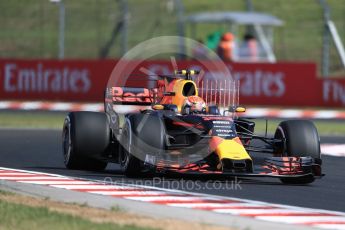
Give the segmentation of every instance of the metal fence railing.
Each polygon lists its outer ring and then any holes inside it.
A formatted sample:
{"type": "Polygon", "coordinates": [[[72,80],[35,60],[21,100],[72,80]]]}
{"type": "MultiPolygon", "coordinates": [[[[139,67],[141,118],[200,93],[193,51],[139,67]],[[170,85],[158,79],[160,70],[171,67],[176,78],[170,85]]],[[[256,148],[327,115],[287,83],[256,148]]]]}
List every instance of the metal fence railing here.
{"type": "MultiPolygon", "coordinates": [[[[175,35],[179,33],[177,25],[180,7],[176,4],[177,0],[64,0],[65,11],[64,58],[81,58],[120,57],[123,53],[125,48],[123,44],[127,44],[128,50],[140,42],[156,36],[167,35],[175,35]],[[127,36],[121,36],[123,26],[122,21],[125,17],[127,21],[127,36]],[[127,3],[128,14],[123,15],[124,7],[123,2],[127,3]]],[[[0,58],[59,58],[59,6],[48,0],[12,0],[10,1],[0,1],[0,9],[2,9],[0,16],[0,58]]],[[[274,50],[278,60],[297,61],[315,61],[321,66],[323,24],[323,14],[322,9],[318,1],[282,0],[252,0],[252,8],[256,11],[269,13],[278,17],[286,22],[283,27],[277,30],[274,37],[274,50]]],[[[182,10],[184,15],[202,11],[228,10],[233,11],[244,11],[248,8],[245,0],[239,0],[225,1],[221,0],[205,1],[201,3],[197,0],[180,0],[183,4],[182,10]]],[[[345,43],[345,4],[338,0],[328,0],[332,15],[332,20],[337,27],[340,39],[345,43]]],[[[335,47],[331,45],[330,49],[330,73],[344,75],[342,64],[339,60],[335,47]]],[[[197,38],[205,40],[208,35],[226,27],[219,25],[204,25],[198,28],[199,33],[197,38]]],[[[190,36],[187,30],[185,36],[190,36]]]]}

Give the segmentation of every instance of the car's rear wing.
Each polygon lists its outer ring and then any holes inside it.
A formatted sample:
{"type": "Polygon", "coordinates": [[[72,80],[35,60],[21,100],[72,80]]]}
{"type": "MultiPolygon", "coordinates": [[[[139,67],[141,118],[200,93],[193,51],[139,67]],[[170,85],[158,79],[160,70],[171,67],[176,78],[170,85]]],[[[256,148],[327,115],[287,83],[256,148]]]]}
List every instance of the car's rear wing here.
{"type": "Polygon", "coordinates": [[[156,94],[154,89],[143,88],[125,87],[111,87],[106,89],[105,96],[105,102],[108,103],[116,104],[129,105],[140,105],[144,106],[151,105],[156,101],[156,94]]]}

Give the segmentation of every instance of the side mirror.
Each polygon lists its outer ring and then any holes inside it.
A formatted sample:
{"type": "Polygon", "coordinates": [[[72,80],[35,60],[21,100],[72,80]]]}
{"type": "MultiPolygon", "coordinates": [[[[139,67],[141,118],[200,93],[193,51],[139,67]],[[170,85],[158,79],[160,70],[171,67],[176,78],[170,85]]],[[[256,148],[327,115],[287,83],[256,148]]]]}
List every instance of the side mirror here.
{"type": "Polygon", "coordinates": [[[243,113],[246,112],[246,108],[244,107],[238,106],[240,107],[236,107],[235,112],[239,113],[243,113]]]}
{"type": "Polygon", "coordinates": [[[227,111],[234,113],[234,112],[238,113],[242,113],[246,112],[246,108],[241,106],[235,106],[233,107],[229,107],[229,110],[227,111]]]}
{"type": "Polygon", "coordinates": [[[164,110],[164,106],[159,104],[156,104],[152,106],[152,109],[157,110],[164,110]]]}

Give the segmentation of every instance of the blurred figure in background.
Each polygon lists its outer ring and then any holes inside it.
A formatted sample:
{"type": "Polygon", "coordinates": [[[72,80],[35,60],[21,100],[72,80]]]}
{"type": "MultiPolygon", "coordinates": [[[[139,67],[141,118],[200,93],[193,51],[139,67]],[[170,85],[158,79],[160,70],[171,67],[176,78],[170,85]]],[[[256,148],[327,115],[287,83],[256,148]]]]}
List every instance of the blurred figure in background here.
{"type": "Polygon", "coordinates": [[[240,46],[239,49],[239,58],[242,59],[250,61],[257,61],[259,56],[258,44],[256,39],[254,35],[248,33],[244,35],[243,41],[240,46]]]}
{"type": "Polygon", "coordinates": [[[229,32],[227,32],[223,34],[220,42],[217,48],[217,53],[220,58],[225,61],[231,61],[235,58],[234,57],[235,39],[233,34],[229,32]]]}
{"type": "Polygon", "coordinates": [[[203,41],[202,39],[198,39],[198,41],[197,45],[192,48],[192,55],[193,59],[207,59],[208,55],[208,50],[206,46],[205,46],[203,41]]]}

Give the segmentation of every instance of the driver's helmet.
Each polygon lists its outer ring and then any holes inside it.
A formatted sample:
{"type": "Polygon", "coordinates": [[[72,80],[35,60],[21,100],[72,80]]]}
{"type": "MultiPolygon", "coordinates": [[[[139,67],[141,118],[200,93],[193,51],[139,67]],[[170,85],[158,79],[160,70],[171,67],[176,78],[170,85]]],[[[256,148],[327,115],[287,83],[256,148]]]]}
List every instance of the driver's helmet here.
{"type": "Polygon", "coordinates": [[[206,111],[206,104],[204,100],[201,97],[197,96],[188,96],[185,100],[183,105],[184,111],[184,113],[205,113],[206,111]]]}

